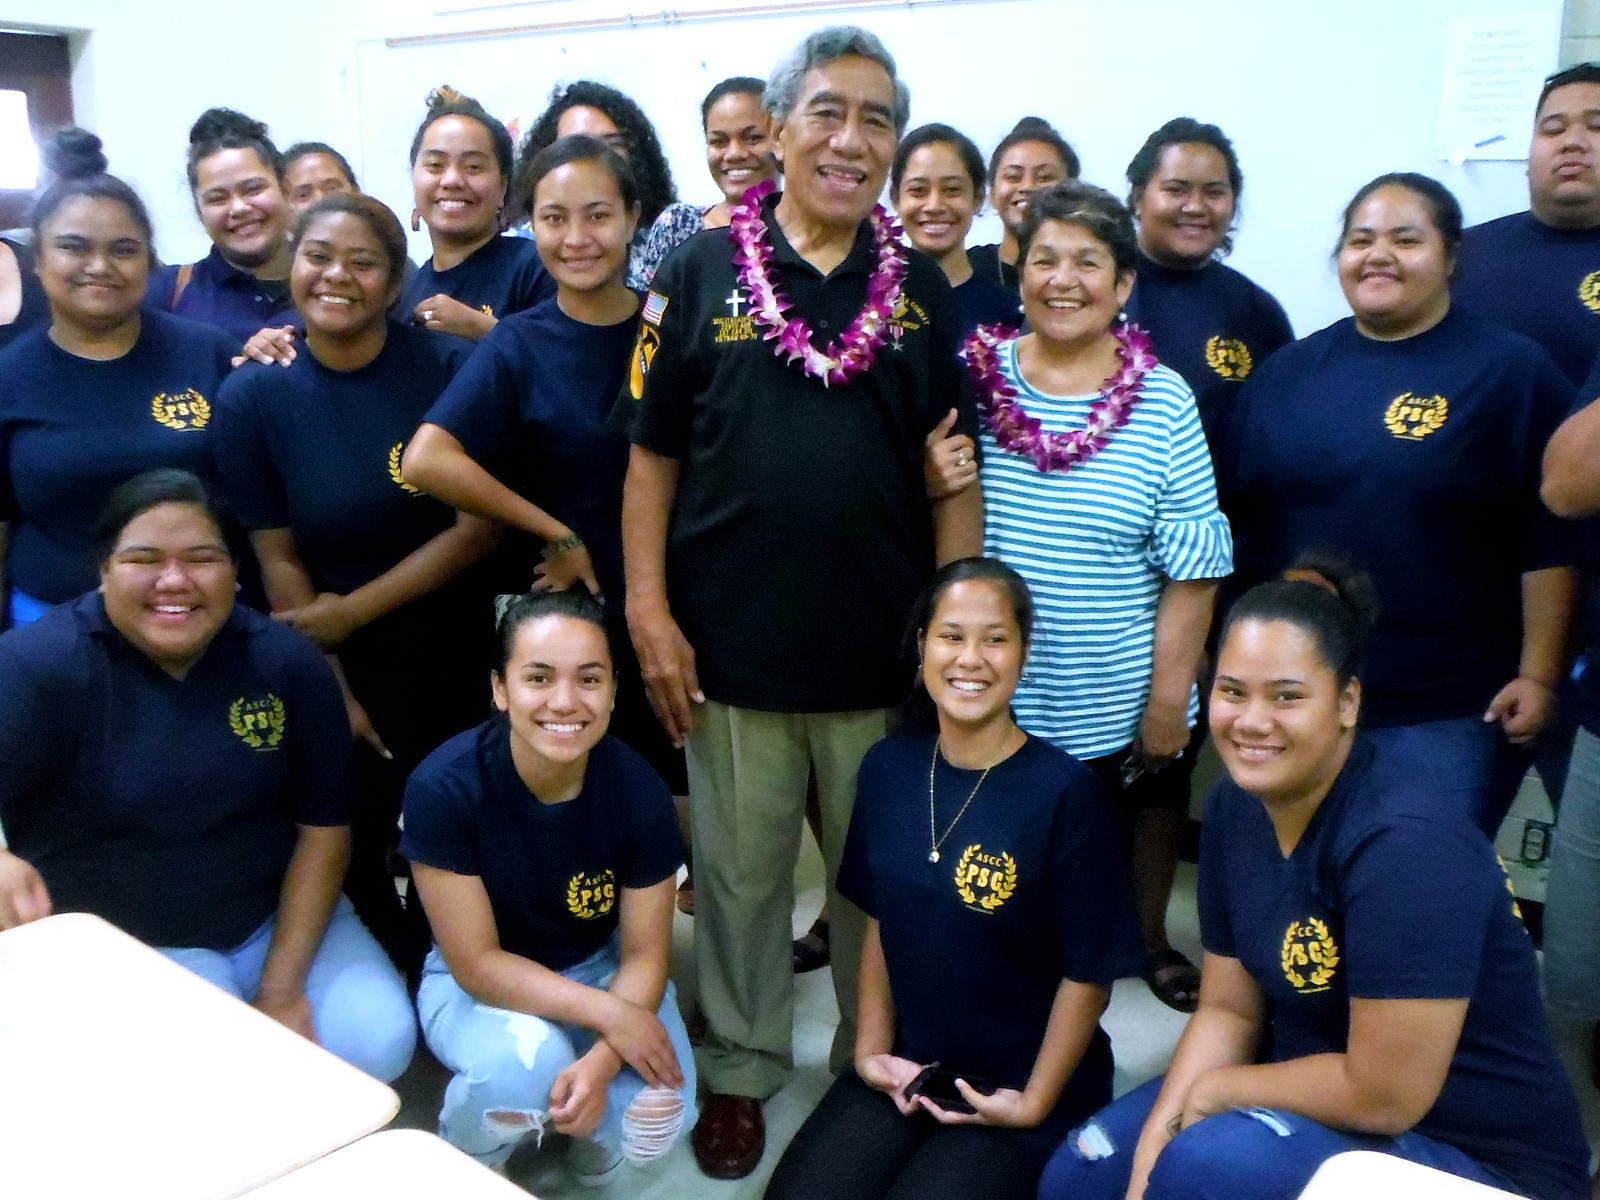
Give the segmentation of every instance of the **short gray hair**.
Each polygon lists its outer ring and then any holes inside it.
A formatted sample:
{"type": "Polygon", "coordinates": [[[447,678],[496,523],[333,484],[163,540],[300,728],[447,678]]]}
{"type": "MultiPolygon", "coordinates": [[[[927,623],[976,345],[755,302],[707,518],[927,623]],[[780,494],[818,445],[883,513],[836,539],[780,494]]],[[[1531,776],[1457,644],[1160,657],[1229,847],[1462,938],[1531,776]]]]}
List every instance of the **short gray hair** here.
{"type": "Polygon", "coordinates": [[[893,84],[895,97],[893,118],[897,137],[903,134],[909,120],[910,99],[908,86],[898,77],[895,61],[876,34],[855,26],[834,26],[819,30],[807,36],[776,68],[767,82],[762,100],[764,109],[777,120],[787,119],[799,101],[805,76],[812,70],[849,56],[858,56],[874,62],[884,68],[893,84]]]}

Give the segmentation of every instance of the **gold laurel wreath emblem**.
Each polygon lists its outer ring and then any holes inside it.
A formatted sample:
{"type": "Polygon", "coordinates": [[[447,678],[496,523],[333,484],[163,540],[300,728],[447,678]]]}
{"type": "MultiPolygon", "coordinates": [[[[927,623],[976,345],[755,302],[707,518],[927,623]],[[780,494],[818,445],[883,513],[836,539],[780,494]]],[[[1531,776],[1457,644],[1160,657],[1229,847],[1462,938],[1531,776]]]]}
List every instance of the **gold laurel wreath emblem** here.
{"type": "Polygon", "coordinates": [[[1340,961],[1336,945],[1326,924],[1319,919],[1310,916],[1305,923],[1291,922],[1286,931],[1280,953],[1281,964],[1285,977],[1297,991],[1309,993],[1326,990],[1340,961]],[[1312,968],[1304,973],[1295,968],[1304,966],[1312,968]]]}
{"type": "Polygon", "coordinates": [[[958,861],[954,873],[954,882],[959,896],[966,905],[989,912],[995,911],[1009,899],[1016,889],[1018,874],[1015,858],[1003,851],[998,854],[1004,869],[991,868],[989,872],[988,893],[981,900],[972,886],[972,880],[979,872],[968,870],[972,861],[982,850],[982,844],[974,844],[967,847],[958,861]]]}
{"type": "Polygon", "coordinates": [[[1449,404],[1444,396],[1419,397],[1409,392],[1404,392],[1395,398],[1388,407],[1383,418],[1385,426],[1394,436],[1406,440],[1418,441],[1442,427],[1448,418],[1449,404]]]}
{"type": "Polygon", "coordinates": [[[394,444],[388,455],[388,473],[392,481],[409,494],[415,496],[422,494],[421,489],[405,480],[401,472],[401,460],[405,443],[401,442],[394,444]]]}
{"type": "Polygon", "coordinates": [[[229,705],[228,720],[230,730],[254,750],[271,750],[277,748],[284,734],[286,719],[284,702],[277,695],[269,694],[264,701],[251,701],[251,711],[245,713],[246,699],[242,696],[229,705]],[[261,719],[258,725],[256,718],[261,719]]]}
{"type": "Polygon", "coordinates": [[[1245,380],[1253,370],[1253,359],[1247,346],[1238,339],[1215,336],[1208,340],[1205,349],[1206,360],[1211,369],[1224,379],[1245,380]]]}
{"type": "Polygon", "coordinates": [[[591,879],[581,871],[571,876],[566,891],[566,902],[570,912],[581,919],[588,920],[608,913],[614,905],[614,897],[605,895],[604,888],[614,882],[613,872],[607,870],[591,879]],[[583,893],[585,884],[589,885],[591,894],[586,900],[583,893]]]}
{"type": "Polygon", "coordinates": [[[1000,856],[1005,866],[1004,874],[1000,876],[991,875],[991,894],[980,900],[980,906],[992,912],[1003,904],[1015,891],[1017,880],[1017,870],[1015,860],[1007,852],[1001,852],[1000,856]]]}
{"type": "Polygon", "coordinates": [[[1600,270],[1586,275],[1578,287],[1578,296],[1581,302],[1593,312],[1600,313],[1600,270]]]}
{"type": "Polygon", "coordinates": [[[976,844],[967,847],[958,861],[954,874],[957,891],[964,903],[971,905],[977,905],[977,897],[968,884],[966,868],[974,855],[981,847],[976,844]]]}
{"type": "Polygon", "coordinates": [[[151,415],[161,425],[178,431],[201,430],[208,424],[211,413],[209,402],[195,389],[191,388],[174,396],[161,392],[152,398],[151,415]]]}

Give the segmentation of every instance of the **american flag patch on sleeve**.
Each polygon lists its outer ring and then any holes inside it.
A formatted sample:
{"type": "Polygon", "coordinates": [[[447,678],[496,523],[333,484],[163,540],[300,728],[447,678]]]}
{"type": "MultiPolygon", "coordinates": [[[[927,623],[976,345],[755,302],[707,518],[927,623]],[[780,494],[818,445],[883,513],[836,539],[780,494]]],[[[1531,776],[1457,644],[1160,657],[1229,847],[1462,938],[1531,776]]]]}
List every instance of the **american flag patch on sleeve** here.
{"type": "Polygon", "coordinates": [[[652,291],[648,293],[642,309],[642,317],[644,321],[654,325],[659,325],[668,305],[668,298],[652,291]]]}

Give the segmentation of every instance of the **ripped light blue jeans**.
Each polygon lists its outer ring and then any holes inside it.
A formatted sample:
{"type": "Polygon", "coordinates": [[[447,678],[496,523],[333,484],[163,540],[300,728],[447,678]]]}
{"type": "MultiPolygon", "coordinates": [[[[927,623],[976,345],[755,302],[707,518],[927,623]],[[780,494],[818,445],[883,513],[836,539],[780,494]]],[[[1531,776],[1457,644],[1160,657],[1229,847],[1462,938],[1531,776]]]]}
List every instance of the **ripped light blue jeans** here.
{"type": "MultiPolygon", "coordinates": [[[[599,1037],[594,1030],[482,1004],[459,986],[436,947],[427,957],[417,1002],[425,1041],[436,1057],[455,1074],[446,1090],[440,1117],[440,1136],[486,1165],[499,1166],[529,1132],[541,1139],[547,1125],[551,1089],[559,1073],[588,1051],[599,1037]],[[490,1114],[513,1113],[522,1119],[514,1123],[490,1114]]],[[[679,1093],[682,1120],[667,1120],[646,1111],[629,1112],[649,1086],[632,1068],[624,1065],[608,1086],[605,1114],[590,1139],[640,1165],[662,1156],[695,1121],[696,1078],[692,1051],[670,980],[657,1014],[666,1029],[686,1082],[679,1093]]],[[[608,987],[620,966],[620,940],[616,937],[589,958],[559,973],[568,979],[599,990],[608,987]]]]}
{"type": "MultiPolygon", "coordinates": [[[[1354,1135],[1336,1131],[1295,1113],[1274,1109],[1238,1109],[1206,1118],[1184,1130],[1162,1151],[1150,1175],[1145,1200],[1296,1200],[1324,1160],[1353,1149],[1382,1152],[1499,1189],[1518,1190],[1457,1148],[1413,1132],[1395,1138],[1354,1135]]],[[[1133,1153],[1164,1079],[1156,1078],[1115,1101],[1068,1137],[1047,1165],[1039,1189],[1038,1200],[1123,1200],[1130,1181],[1133,1153]]]]}

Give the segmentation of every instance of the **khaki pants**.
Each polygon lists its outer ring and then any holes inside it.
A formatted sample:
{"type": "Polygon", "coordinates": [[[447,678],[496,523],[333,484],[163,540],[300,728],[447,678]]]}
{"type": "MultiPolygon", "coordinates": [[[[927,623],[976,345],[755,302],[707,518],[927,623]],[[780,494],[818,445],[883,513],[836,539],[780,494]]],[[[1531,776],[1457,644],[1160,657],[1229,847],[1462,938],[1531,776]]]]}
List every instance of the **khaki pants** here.
{"type": "Polygon", "coordinates": [[[765,1099],[780,1090],[791,1068],[795,987],[791,956],[794,874],[802,833],[808,773],[815,770],[821,814],[830,921],[832,971],[841,1018],[829,1063],[835,1072],[850,1064],[853,1050],[859,962],[866,917],[834,890],[854,799],[857,771],[865,752],[887,732],[884,710],[823,714],[769,713],[706,702],[697,709],[693,731],[686,742],[696,886],[695,949],[701,1001],[711,1033],[699,1056],[704,1079],[711,1091],[765,1099]]]}

